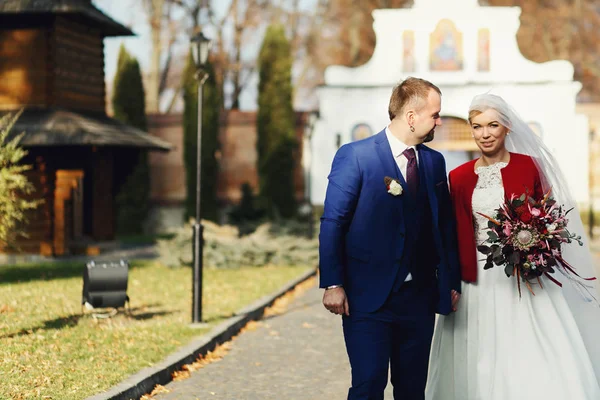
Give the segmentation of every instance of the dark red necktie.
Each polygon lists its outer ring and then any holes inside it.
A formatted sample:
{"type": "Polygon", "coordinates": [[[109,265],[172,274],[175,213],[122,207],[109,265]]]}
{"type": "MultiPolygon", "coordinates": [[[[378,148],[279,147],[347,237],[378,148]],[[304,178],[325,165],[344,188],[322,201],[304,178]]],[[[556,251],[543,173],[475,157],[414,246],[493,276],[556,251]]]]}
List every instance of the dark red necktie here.
{"type": "Polygon", "coordinates": [[[418,192],[419,186],[419,175],[417,165],[416,154],[414,148],[411,147],[406,149],[402,154],[408,159],[406,178],[407,185],[410,197],[416,198],[418,192]]]}

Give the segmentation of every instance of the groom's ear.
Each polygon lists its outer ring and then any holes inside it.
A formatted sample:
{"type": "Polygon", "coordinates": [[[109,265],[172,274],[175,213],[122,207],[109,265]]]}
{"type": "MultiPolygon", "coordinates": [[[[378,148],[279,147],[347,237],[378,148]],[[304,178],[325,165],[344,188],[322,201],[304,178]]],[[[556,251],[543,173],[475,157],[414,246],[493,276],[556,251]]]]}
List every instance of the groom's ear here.
{"type": "Polygon", "coordinates": [[[408,109],[405,113],[405,117],[407,122],[410,126],[414,125],[415,118],[415,114],[414,110],[408,109]]]}

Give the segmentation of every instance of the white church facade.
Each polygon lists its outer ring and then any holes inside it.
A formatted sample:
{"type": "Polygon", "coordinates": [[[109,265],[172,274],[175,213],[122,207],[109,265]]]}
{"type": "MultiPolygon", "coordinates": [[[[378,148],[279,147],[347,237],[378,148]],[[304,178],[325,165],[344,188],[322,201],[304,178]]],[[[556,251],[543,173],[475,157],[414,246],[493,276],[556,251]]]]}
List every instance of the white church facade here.
{"type": "Polygon", "coordinates": [[[428,145],[443,152],[446,158],[448,171],[479,154],[472,140],[466,121],[470,102],[475,95],[490,91],[505,98],[543,139],[558,159],[571,185],[572,194],[580,204],[588,202],[589,150],[587,117],[576,114],[576,97],[582,86],[573,80],[573,65],[564,59],[539,64],[525,59],[520,52],[516,39],[521,11],[519,7],[492,7],[480,6],[477,0],[415,0],[413,8],[376,10],[373,13],[376,44],[372,58],[365,65],[355,68],[332,66],[325,71],[325,84],[318,89],[319,117],[315,124],[310,153],[310,196],[313,204],[323,204],[331,162],[340,145],[378,133],[390,122],[387,113],[389,98],[394,86],[409,75],[429,80],[441,88],[443,125],[436,130],[435,140],[428,145]]]}

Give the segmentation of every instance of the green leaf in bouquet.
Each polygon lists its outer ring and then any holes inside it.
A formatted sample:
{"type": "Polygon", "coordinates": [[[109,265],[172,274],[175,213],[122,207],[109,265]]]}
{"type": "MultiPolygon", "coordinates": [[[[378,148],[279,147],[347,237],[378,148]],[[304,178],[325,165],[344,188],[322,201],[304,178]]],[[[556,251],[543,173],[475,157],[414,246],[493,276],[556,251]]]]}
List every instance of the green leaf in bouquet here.
{"type": "Polygon", "coordinates": [[[497,257],[502,256],[502,248],[498,245],[493,245],[492,247],[491,245],[491,249],[492,255],[493,257],[497,257]]]}
{"type": "Polygon", "coordinates": [[[524,201],[520,200],[521,199],[518,199],[514,200],[512,204],[513,204],[513,207],[519,207],[524,204],[524,201]]]}
{"type": "Polygon", "coordinates": [[[514,267],[513,265],[507,264],[505,267],[504,271],[507,276],[508,277],[512,276],[514,267]]]}
{"type": "Polygon", "coordinates": [[[498,235],[493,231],[488,231],[487,233],[489,238],[488,239],[489,241],[494,242],[498,241],[499,239],[498,235]]]}
{"type": "Polygon", "coordinates": [[[487,270],[493,268],[493,266],[494,266],[492,262],[487,262],[484,266],[484,270],[487,270]]]}
{"type": "Polygon", "coordinates": [[[489,229],[493,229],[496,228],[497,225],[493,222],[492,221],[488,221],[488,227],[489,229]]]}
{"type": "Polygon", "coordinates": [[[524,192],[519,198],[520,201],[523,202],[526,200],[526,195],[524,192]]]}
{"type": "Polygon", "coordinates": [[[493,262],[497,265],[499,266],[505,263],[505,259],[503,255],[498,255],[500,256],[493,257],[493,262]]]}
{"type": "Polygon", "coordinates": [[[479,245],[481,246],[477,246],[477,250],[481,253],[485,255],[487,255],[491,252],[491,248],[489,246],[483,245],[479,245]]]}

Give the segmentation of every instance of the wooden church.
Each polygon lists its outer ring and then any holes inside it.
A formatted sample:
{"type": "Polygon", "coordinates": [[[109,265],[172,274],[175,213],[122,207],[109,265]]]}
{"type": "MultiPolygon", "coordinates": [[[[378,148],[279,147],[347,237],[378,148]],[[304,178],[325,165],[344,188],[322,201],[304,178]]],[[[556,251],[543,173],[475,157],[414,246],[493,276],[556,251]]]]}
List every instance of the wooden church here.
{"type": "Polygon", "coordinates": [[[21,144],[28,152],[26,163],[34,166],[29,178],[36,186],[35,198],[43,198],[43,203],[31,217],[27,228],[28,238],[18,240],[18,246],[22,252],[56,256],[84,251],[91,243],[115,239],[115,196],[132,168],[138,152],[147,150],[167,151],[171,148],[169,144],[144,132],[109,118],[105,110],[104,52],[103,38],[108,37],[134,35],[129,29],[113,20],[95,7],[90,0],[0,0],[0,115],[25,109],[11,134],[25,133],[21,144]]]}

